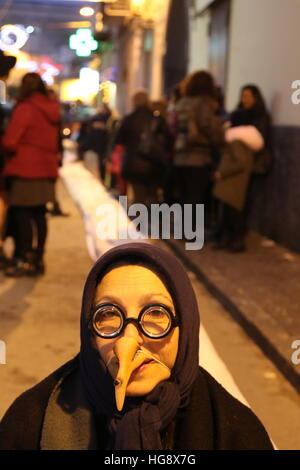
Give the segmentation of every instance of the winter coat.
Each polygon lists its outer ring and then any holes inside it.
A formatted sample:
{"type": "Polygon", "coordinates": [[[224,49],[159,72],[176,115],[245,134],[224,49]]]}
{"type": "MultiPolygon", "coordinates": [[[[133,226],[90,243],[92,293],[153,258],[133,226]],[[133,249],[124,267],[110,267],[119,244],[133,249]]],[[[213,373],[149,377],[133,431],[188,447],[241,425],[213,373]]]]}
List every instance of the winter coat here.
{"type": "Polygon", "coordinates": [[[150,109],[146,107],[140,107],[129,115],[125,117],[117,133],[115,140],[115,144],[124,146],[125,149],[122,166],[122,177],[128,181],[143,184],[154,184],[159,180],[167,161],[167,157],[171,150],[172,146],[172,136],[165,120],[162,116],[155,117],[150,109]],[[153,151],[148,161],[141,156],[140,146],[142,135],[146,129],[153,125],[155,119],[155,145],[157,145],[157,155],[153,151]]]}
{"type": "Polygon", "coordinates": [[[86,151],[91,150],[93,151],[103,158],[105,156],[107,148],[109,135],[108,134],[108,127],[107,123],[111,115],[110,112],[100,112],[84,123],[81,134],[79,138],[80,146],[80,151],[86,151]]]}
{"type": "MultiPolygon", "coordinates": [[[[105,418],[101,416],[96,417],[84,395],[79,376],[79,362],[77,357],[63,366],[37,385],[20,396],[11,406],[0,423],[0,450],[90,450],[107,449],[106,444],[109,441],[106,428],[105,418]]],[[[263,426],[251,410],[236,400],[208,373],[203,369],[199,367],[199,374],[194,384],[187,408],[176,417],[167,432],[172,432],[173,440],[172,450],[221,450],[225,449],[234,450],[273,450],[272,444],[263,426]]]]}
{"type": "Polygon", "coordinates": [[[59,126],[60,120],[60,107],[58,102],[38,92],[20,102],[15,108],[3,138],[3,144],[6,149],[12,155],[6,160],[4,171],[4,176],[13,176],[23,178],[57,178],[58,156],[59,126]]]}
{"type": "Polygon", "coordinates": [[[200,167],[212,164],[212,152],[224,143],[224,133],[222,124],[220,119],[216,114],[216,105],[214,100],[209,96],[202,96],[200,97],[185,97],[179,100],[176,105],[177,121],[177,135],[175,143],[175,151],[174,166],[181,166],[200,167]]]}
{"type": "Polygon", "coordinates": [[[222,152],[221,160],[217,171],[221,174],[221,179],[215,183],[213,191],[214,196],[229,205],[240,211],[242,211],[245,205],[250,180],[253,168],[254,156],[254,152],[246,145],[240,141],[233,141],[225,146],[222,152]]]}
{"type": "Polygon", "coordinates": [[[270,130],[271,122],[268,113],[260,110],[255,107],[248,109],[238,108],[231,114],[230,118],[231,126],[234,127],[243,126],[247,126],[251,125],[257,128],[261,134],[264,140],[266,148],[270,146],[270,130]]]}

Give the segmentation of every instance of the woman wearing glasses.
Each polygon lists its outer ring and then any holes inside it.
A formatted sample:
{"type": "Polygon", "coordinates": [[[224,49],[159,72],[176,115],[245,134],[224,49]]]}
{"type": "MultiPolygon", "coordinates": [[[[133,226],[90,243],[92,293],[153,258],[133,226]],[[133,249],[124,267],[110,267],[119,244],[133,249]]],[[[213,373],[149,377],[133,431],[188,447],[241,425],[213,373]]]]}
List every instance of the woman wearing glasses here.
{"type": "Polygon", "coordinates": [[[88,276],[84,290],[81,317],[81,349],[79,355],[32,389],[20,396],[9,409],[1,422],[0,449],[53,449],[156,450],[263,449],[272,449],[272,445],[264,428],[252,411],[240,403],[224,390],[206,371],[199,367],[199,314],[193,289],[184,268],[173,255],[145,243],[133,243],[112,249],[99,259],[88,276]]]}

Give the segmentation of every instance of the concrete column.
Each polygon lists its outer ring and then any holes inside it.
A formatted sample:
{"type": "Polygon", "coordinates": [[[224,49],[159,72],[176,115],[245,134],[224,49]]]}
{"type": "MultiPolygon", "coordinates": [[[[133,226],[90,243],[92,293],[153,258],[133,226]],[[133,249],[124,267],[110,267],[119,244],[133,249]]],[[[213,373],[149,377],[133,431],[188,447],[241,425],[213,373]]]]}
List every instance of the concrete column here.
{"type": "Polygon", "coordinates": [[[164,2],[160,2],[160,5],[157,9],[157,16],[154,22],[154,38],[152,60],[152,73],[151,88],[150,93],[152,99],[158,99],[162,97],[163,91],[163,61],[165,53],[166,47],[166,33],[168,18],[170,4],[172,0],[164,0],[164,2]]]}

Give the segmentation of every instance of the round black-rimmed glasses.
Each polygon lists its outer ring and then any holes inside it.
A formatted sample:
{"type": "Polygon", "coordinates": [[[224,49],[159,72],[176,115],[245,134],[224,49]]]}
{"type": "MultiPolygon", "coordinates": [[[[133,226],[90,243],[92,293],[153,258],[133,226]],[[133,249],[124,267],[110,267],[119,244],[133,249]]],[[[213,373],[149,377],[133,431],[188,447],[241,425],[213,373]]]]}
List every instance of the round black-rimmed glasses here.
{"type": "Polygon", "coordinates": [[[142,334],[153,339],[161,339],[168,335],[173,328],[179,325],[179,319],[173,315],[172,311],[166,306],[162,304],[147,304],[140,312],[138,318],[126,318],[124,313],[121,308],[111,303],[104,303],[95,307],[92,317],[92,328],[97,336],[108,339],[117,337],[121,334],[126,326],[130,323],[134,323],[142,334]]]}

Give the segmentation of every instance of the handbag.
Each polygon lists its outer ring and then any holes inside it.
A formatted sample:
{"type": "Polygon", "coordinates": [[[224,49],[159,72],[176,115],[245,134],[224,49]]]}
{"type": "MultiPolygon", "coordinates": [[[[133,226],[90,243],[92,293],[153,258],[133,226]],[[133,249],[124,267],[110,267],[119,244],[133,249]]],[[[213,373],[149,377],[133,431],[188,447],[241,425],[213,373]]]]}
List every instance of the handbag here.
{"type": "Polygon", "coordinates": [[[134,157],[131,162],[135,180],[143,184],[147,184],[149,183],[158,185],[158,186],[162,184],[166,175],[167,167],[167,163],[166,156],[167,152],[166,147],[165,136],[159,132],[159,121],[154,115],[149,123],[148,122],[140,136],[136,152],[134,157]]]}

